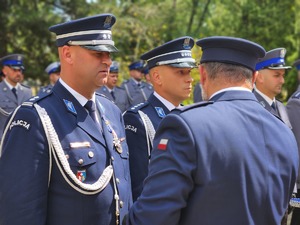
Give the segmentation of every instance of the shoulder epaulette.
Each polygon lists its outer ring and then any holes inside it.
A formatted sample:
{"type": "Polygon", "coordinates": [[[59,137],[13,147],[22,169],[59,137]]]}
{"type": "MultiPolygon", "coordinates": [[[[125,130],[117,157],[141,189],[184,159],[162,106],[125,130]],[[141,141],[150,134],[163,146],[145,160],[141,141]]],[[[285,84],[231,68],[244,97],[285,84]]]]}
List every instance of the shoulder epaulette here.
{"type": "Polygon", "coordinates": [[[124,80],[121,84],[120,87],[121,85],[121,89],[122,88],[129,83],[129,79],[128,80],[124,80]]]}
{"type": "Polygon", "coordinates": [[[105,95],[101,93],[96,92],[95,94],[100,97],[102,97],[112,102],[114,102],[110,99],[105,95]]]}
{"type": "Polygon", "coordinates": [[[294,98],[300,99],[300,91],[298,91],[291,97],[294,98]]]}
{"type": "Polygon", "coordinates": [[[115,90],[116,89],[126,90],[124,88],[117,86],[115,86],[115,90]]]}
{"type": "Polygon", "coordinates": [[[147,106],[148,105],[150,104],[147,102],[142,102],[144,103],[140,103],[134,106],[133,106],[126,111],[137,113],[140,109],[141,109],[147,106]]]}
{"type": "Polygon", "coordinates": [[[103,97],[107,99],[108,99],[107,96],[101,93],[96,92],[95,94],[98,96],[103,97]]]}
{"type": "Polygon", "coordinates": [[[22,83],[20,83],[20,85],[26,88],[31,89],[31,87],[22,83]]]}
{"type": "Polygon", "coordinates": [[[52,94],[52,92],[48,92],[50,93],[47,93],[41,96],[34,96],[29,99],[21,104],[23,105],[21,106],[31,106],[29,107],[33,106],[34,103],[36,103],[52,94]]]}
{"type": "Polygon", "coordinates": [[[212,101],[204,101],[196,103],[190,105],[175,109],[177,110],[175,111],[181,112],[179,113],[184,112],[195,108],[202,107],[215,103],[212,101]]]}

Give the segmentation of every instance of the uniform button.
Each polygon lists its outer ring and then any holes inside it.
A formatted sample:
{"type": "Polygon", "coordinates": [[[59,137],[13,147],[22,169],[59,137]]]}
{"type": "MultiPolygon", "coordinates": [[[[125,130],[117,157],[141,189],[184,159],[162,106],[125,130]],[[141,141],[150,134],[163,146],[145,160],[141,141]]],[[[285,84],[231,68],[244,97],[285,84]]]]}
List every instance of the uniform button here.
{"type": "Polygon", "coordinates": [[[116,181],[119,185],[120,181],[119,178],[116,178],[116,181]]]}
{"type": "Polygon", "coordinates": [[[89,151],[88,154],[89,157],[92,158],[94,157],[94,153],[91,151],[89,151]]]}
{"type": "Polygon", "coordinates": [[[69,155],[67,153],[65,156],[67,160],[69,159],[69,155]]]}
{"type": "Polygon", "coordinates": [[[124,204],[123,201],[120,201],[120,207],[122,208],[124,204]]]}
{"type": "Polygon", "coordinates": [[[83,159],[79,159],[78,162],[81,166],[83,163],[83,159]]]}
{"type": "Polygon", "coordinates": [[[114,157],[112,155],[111,160],[114,161],[114,157]]]}

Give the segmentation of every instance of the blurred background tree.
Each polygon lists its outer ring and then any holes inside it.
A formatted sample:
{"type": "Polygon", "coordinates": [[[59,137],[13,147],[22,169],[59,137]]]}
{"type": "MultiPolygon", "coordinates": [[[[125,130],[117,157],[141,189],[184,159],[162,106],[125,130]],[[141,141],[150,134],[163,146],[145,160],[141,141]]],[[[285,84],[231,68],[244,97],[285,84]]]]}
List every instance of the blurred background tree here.
{"type": "MultiPolygon", "coordinates": [[[[289,66],[300,57],[299,49],[300,39],[300,0],[173,0],[46,0],[35,0],[31,1],[21,0],[0,0],[0,56],[12,53],[21,53],[25,55],[25,64],[26,68],[25,75],[29,85],[38,86],[49,81],[44,69],[50,62],[58,60],[57,49],[55,45],[55,36],[49,32],[48,28],[52,25],[73,19],[101,13],[112,13],[118,18],[113,30],[114,41],[120,52],[113,55],[113,59],[119,61],[121,65],[122,79],[128,79],[128,65],[134,60],[139,59],[140,55],[149,50],[172,39],[182,36],[190,36],[197,40],[206,36],[223,35],[245,38],[261,44],[267,51],[279,47],[285,47],[287,51],[286,61],[289,66]]],[[[281,99],[285,101],[293,92],[297,86],[296,71],[294,67],[286,73],[286,81],[281,99]]],[[[195,46],[193,50],[193,55],[198,62],[202,54],[200,48],[195,46]]],[[[197,70],[193,70],[194,83],[198,82],[199,74],[197,70]]],[[[185,103],[192,103],[191,98],[185,103]]]]}

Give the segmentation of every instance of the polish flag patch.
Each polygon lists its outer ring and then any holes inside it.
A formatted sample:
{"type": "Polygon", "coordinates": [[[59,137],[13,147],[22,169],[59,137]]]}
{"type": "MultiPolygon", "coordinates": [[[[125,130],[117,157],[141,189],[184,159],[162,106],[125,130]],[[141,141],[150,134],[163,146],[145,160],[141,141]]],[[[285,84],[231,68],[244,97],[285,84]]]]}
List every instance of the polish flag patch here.
{"type": "Polygon", "coordinates": [[[158,150],[166,150],[168,141],[168,139],[161,139],[158,145],[158,150]]]}

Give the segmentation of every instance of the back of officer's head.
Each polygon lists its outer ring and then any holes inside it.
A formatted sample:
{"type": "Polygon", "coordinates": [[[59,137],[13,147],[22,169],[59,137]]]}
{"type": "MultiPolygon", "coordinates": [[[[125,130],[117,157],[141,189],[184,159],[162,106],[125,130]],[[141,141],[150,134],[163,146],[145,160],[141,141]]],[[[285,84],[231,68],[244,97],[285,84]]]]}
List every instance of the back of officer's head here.
{"type": "Polygon", "coordinates": [[[251,79],[256,70],[255,68],[257,61],[265,55],[265,51],[263,47],[253,42],[244,39],[231,37],[216,36],[200,39],[196,44],[202,48],[202,56],[200,62],[202,66],[206,69],[208,75],[211,79],[222,78],[229,82],[241,82],[246,79],[247,80],[251,79]]]}

